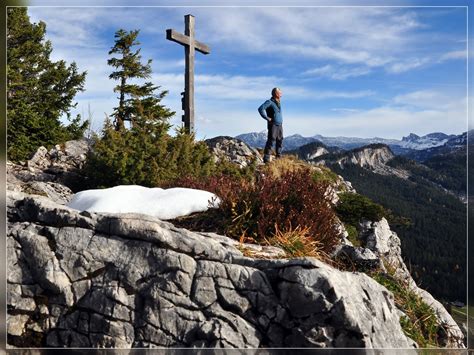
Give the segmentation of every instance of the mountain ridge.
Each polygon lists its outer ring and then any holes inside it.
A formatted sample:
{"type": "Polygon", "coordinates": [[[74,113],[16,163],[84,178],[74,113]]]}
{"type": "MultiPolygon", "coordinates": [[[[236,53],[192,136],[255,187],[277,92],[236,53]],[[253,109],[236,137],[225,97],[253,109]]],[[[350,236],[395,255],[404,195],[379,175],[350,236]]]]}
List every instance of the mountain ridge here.
{"type": "MultiPolygon", "coordinates": [[[[285,137],[283,143],[283,150],[286,151],[296,150],[303,145],[318,141],[326,145],[348,150],[371,144],[375,144],[379,143],[388,145],[396,155],[402,155],[418,161],[421,161],[441,152],[458,149],[467,144],[468,136],[473,134],[472,130],[457,135],[453,134],[449,135],[441,132],[434,132],[421,136],[411,133],[400,140],[377,137],[369,138],[347,137],[342,136],[336,137],[326,137],[318,134],[309,137],[305,137],[299,134],[295,134],[285,137]]],[[[267,136],[265,131],[242,134],[235,137],[256,148],[263,148],[265,144],[267,136]]]]}

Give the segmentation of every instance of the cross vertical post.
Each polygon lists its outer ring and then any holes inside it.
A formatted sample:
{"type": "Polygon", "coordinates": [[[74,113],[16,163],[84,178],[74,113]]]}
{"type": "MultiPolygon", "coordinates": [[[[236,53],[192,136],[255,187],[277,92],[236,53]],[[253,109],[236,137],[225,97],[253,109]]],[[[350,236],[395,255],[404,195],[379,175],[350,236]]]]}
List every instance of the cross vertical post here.
{"type": "Polygon", "coordinates": [[[166,29],[166,35],[167,39],[178,43],[185,46],[185,80],[184,103],[184,122],[186,133],[193,133],[195,128],[194,112],[194,64],[195,52],[196,50],[204,54],[209,54],[210,50],[209,46],[196,40],[195,39],[195,33],[194,29],[195,19],[193,15],[185,15],[185,34],[183,35],[172,29],[166,29]]]}
{"type": "Polygon", "coordinates": [[[191,15],[185,15],[185,33],[189,38],[190,44],[185,47],[185,102],[186,106],[185,117],[185,128],[188,133],[194,132],[194,59],[195,55],[194,42],[194,17],[191,15]]]}

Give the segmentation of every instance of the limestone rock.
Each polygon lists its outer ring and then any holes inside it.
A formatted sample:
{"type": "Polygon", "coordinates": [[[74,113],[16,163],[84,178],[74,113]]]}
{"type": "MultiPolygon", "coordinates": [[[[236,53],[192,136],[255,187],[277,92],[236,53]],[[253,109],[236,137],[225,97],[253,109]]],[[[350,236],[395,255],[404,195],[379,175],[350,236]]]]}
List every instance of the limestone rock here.
{"type": "Polygon", "coordinates": [[[249,146],[241,140],[235,138],[223,136],[219,136],[205,141],[213,154],[216,162],[224,160],[237,164],[241,168],[248,166],[254,159],[257,164],[263,164],[263,159],[260,153],[256,149],[249,146]]]}
{"type": "Polygon", "coordinates": [[[382,266],[380,257],[370,250],[370,249],[362,247],[356,247],[348,245],[341,245],[335,254],[336,259],[347,260],[351,262],[357,269],[375,269],[382,266]]]}
{"type": "Polygon", "coordinates": [[[414,287],[417,287],[408,270],[401,256],[401,242],[396,233],[392,231],[386,219],[382,218],[381,220],[376,222],[368,221],[363,221],[360,226],[361,228],[360,237],[364,242],[365,246],[376,254],[379,258],[383,258],[386,263],[396,270],[396,277],[405,281],[414,287]]]}
{"type": "Polygon", "coordinates": [[[64,204],[68,202],[72,194],[72,190],[76,190],[81,183],[83,178],[79,171],[84,165],[87,154],[90,148],[90,141],[85,139],[80,140],[69,141],[62,145],[57,145],[48,151],[45,147],[40,147],[25,164],[15,164],[11,162],[7,162],[7,189],[13,191],[17,191],[46,196],[59,203],[64,204]]]}
{"type": "Polygon", "coordinates": [[[464,348],[464,336],[461,330],[450,314],[439,301],[435,300],[429,292],[418,287],[409,272],[401,256],[400,240],[395,232],[391,231],[387,220],[384,218],[377,222],[366,221],[361,224],[362,230],[362,237],[366,242],[366,247],[373,251],[379,257],[384,259],[391,267],[395,269],[395,277],[405,281],[409,285],[410,289],[421,297],[425,303],[429,305],[435,312],[440,323],[445,331],[440,340],[441,344],[448,347],[455,347],[464,348]]]}
{"type": "Polygon", "coordinates": [[[45,197],[9,191],[7,203],[9,222],[7,240],[10,254],[14,254],[14,259],[8,262],[9,288],[8,343],[14,346],[85,347],[218,347],[247,348],[270,347],[359,347],[408,348],[416,346],[402,331],[392,294],[365,274],[340,271],[313,258],[287,259],[259,259],[244,256],[234,241],[222,236],[187,231],[149,216],[129,214],[108,214],[80,213],[56,203],[45,197]],[[33,297],[35,304],[20,307],[32,309],[18,318],[13,310],[25,299],[33,297]]]}
{"type": "Polygon", "coordinates": [[[314,163],[328,165],[336,164],[343,169],[349,165],[356,165],[382,175],[394,175],[405,180],[411,175],[407,170],[392,167],[387,164],[395,156],[390,147],[384,144],[372,144],[331,156],[325,155],[311,159],[311,162],[314,163]]]}

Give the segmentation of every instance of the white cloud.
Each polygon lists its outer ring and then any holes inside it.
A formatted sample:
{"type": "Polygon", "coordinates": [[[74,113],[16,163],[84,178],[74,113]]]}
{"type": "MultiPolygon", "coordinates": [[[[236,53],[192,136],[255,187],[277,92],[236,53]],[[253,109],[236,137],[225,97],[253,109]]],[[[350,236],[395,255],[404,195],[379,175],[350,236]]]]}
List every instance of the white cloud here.
{"type": "Polygon", "coordinates": [[[236,50],[252,50],[253,52],[272,53],[277,56],[282,55],[298,55],[309,58],[331,60],[343,64],[362,64],[369,67],[388,67],[392,66],[410,69],[401,59],[408,50],[416,48],[418,36],[416,30],[425,26],[419,19],[415,12],[403,9],[369,7],[353,8],[293,8],[235,9],[226,21],[222,21],[220,9],[202,12],[201,16],[206,16],[205,33],[212,41],[231,43],[236,50]]]}
{"type": "Polygon", "coordinates": [[[439,62],[443,62],[449,60],[457,59],[461,59],[466,60],[467,56],[467,51],[465,50],[461,50],[457,51],[454,51],[448,52],[444,54],[440,57],[439,62]]]}
{"type": "Polygon", "coordinates": [[[340,67],[342,66],[337,67],[332,65],[326,65],[324,66],[311,69],[304,71],[303,75],[317,76],[322,77],[326,77],[335,80],[344,80],[348,78],[362,76],[371,73],[371,69],[367,67],[352,67],[354,68],[346,67],[340,67]]]}
{"type": "MultiPolygon", "coordinates": [[[[192,8],[197,19],[196,28],[198,39],[211,44],[212,49],[221,48],[229,53],[235,53],[236,57],[260,55],[283,67],[291,64],[294,59],[304,59],[309,62],[306,74],[341,80],[367,75],[379,69],[395,74],[427,66],[437,61],[461,58],[462,51],[447,52],[442,55],[417,54],[417,46],[425,43],[436,29],[430,29],[424,37],[416,31],[425,26],[414,10],[375,7],[359,8],[347,8],[192,8]],[[329,64],[316,66],[320,60],[329,64]]],[[[80,70],[87,70],[86,92],[76,96],[79,103],[78,112],[87,111],[87,102],[91,104],[95,120],[100,121],[116,104],[116,94],[112,91],[115,83],[107,78],[111,71],[106,63],[107,53],[113,42],[113,30],[122,27],[128,29],[141,28],[141,34],[164,37],[164,28],[174,28],[182,33],[184,8],[149,8],[143,9],[117,8],[29,8],[33,21],[45,20],[47,24],[47,37],[53,41],[53,58],[76,61],[80,70]],[[104,31],[110,32],[105,44],[104,31]]],[[[198,135],[202,133],[209,137],[223,134],[234,135],[248,131],[260,131],[265,127],[254,106],[269,96],[271,87],[281,86],[286,100],[358,99],[375,96],[376,92],[362,88],[358,91],[313,89],[303,83],[280,77],[277,71],[263,71],[261,75],[237,75],[219,72],[213,68],[204,74],[196,75],[196,112],[198,135]]],[[[397,138],[407,134],[407,130],[429,133],[434,130],[450,132],[463,130],[458,122],[463,115],[464,108],[462,99],[425,90],[397,95],[388,106],[360,111],[348,108],[329,109],[330,114],[303,115],[285,111],[285,133],[321,133],[327,135],[391,136],[397,138]]],[[[159,40],[154,47],[142,50],[143,58],[153,57],[153,82],[171,92],[162,102],[178,113],[172,122],[180,124],[181,106],[179,94],[184,88],[183,60],[174,60],[167,56],[158,57],[161,50],[159,40]]],[[[171,46],[169,52],[183,49],[171,46]]],[[[338,105],[351,105],[341,100],[338,105]]],[[[220,52],[213,52],[213,58],[219,56],[220,52]]]]}
{"type": "Polygon", "coordinates": [[[392,101],[395,104],[404,107],[415,108],[425,110],[429,110],[433,109],[438,110],[447,110],[466,109],[466,100],[465,93],[460,94],[457,96],[450,92],[449,94],[433,90],[421,90],[395,96],[392,101]]]}
{"type": "MultiPolygon", "coordinates": [[[[336,115],[328,114],[297,114],[286,111],[284,119],[284,132],[285,136],[297,133],[309,136],[320,134],[327,136],[354,136],[366,138],[377,136],[387,138],[399,139],[411,132],[422,135],[438,131],[458,134],[466,130],[467,126],[465,110],[461,108],[457,110],[444,111],[438,110],[428,110],[416,111],[387,106],[383,106],[367,110],[341,112],[336,115]]],[[[210,121],[197,125],[198,138],[208,138],[218,135],[227,135],[234,136],[242,133],[253,132],[258,132],[266,129],[265,122],[260,118],[255,110],[221,110],[201,105],[199,109],[201,115],[210,121]]]]}
{"type": "Polygon", "coordinates": [[[355,113],[360,112],[360,109],[346,108],[333,108],[330,110],[336,112],[351,113],[355,113]]]}
{"type": "Polygon", "coordinates": [[[410,59],[397,62],[391,64],[387,67],[387,71],[390,73],[396,74],[408,71],[425,65],[431,62],[430,58],[424,57],[426,58],[410,58],[410,59]]]}
{"type": "MultiPolygon", "coordinates": [[[[409,60],[405,60],[408,53],[430,39],[426,35],[416,32],[421,28],[427,28],[415,10],[400,8],[364,7],[350,7],[330,8],[318,7],[296,8],[259,7],[247,8],[216,8],[193,8],[193,13],[197,16],[196,28],[199,38],[208,43],[215,43],[237,52],[246,51],[269,54],[289,60],[296,55],[308,58],[333,61],[339,64],[357,65],[333,76],[336,80],[366,74],[367,68],[382,67],[391,73],[399,73],[418,68],[423,65],[437,62],[438,58],[426,56],[412,56],[409,60]]],[[[104,43],[97,34],[99,30],[112,26],[130,29],[136,28],[138,23],[143,33],[164,36],[164,29],[170,27],[182,30],[182,14],[189,10],[182,8],[74,8],[38,8],[29,8],[33,20],[43,19],[48,25],[48,37],[52,39],[55,45],[83,47],[108,47],[111,43],[104,43]]],[[[442,60],[458,58],[461,54],[457,51],[443,55],[442,60]]],[[[431,32],[436,33],[434,28],[431,32]]]]}
{"type": "MultiPolygon", "coordinates": [[[[374,95],[375,93],[370,90],[349,91],[315,90],[311,90],[303,86],[289,85],[284,79],[273,76],[258,76],[226,75],[223,74],[219,75],[195,75],[195,85],[196,95],[204,99],[221,100],[255,100],[260,101],[270,96],[271,88],[278,86],[282,89],[284,98],[299,99],[305,99],[320,100],[336,98],[360,98],[374,95]]],[[[184,79],[182,74],[175,74],[167,73],[153,75],[153,81],[169,89],[170,93],[177,95],[183,90],[184,84],[184,79]]]]}
{"type": "Polygon", "coordinates": [[[369,138],[377,136],[387,138],[399,138],[412,132],[422,135],[438,131],[458,134],[466,130],[466,115],[463,109],[447,111],[428,110],[420,111],[413,111],[386,106],[368,110],[336,116],[318,115],[304,117],[287,115],[285,119],[286,134],[306,132],[306,135],[320,134],[328,136],[353,136],[369,138]]]}
{"type": "Polygon", "coordinates": [[[106,43],[97,36],[97,31],[105,25],[104,20],[108,18],[108,12],[106,8],[72,8],[64,7],[54,8],[37,7],[33,8],[29,8],[29,14],[32,22],[39,22],[40,20],[46,23],[46,28],[47,38],[51,40],[53,44],[53,48],[58,47],[95,48],[104,46],[106,43]]]}

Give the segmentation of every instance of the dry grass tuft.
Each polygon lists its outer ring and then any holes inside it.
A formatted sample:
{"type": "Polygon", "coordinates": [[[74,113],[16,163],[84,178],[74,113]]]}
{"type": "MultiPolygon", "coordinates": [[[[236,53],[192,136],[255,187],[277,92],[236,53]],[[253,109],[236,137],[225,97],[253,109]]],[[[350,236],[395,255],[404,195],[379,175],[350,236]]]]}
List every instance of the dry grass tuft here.
{"type": "Polygon", "coordinates": [[[313,239],[310,234],[310,227],[301,227],[299,226],[295,228],[290,227],[283,231],[279,229],[278,225],[275,225],[275,231],[272,237],[263,239],[269,245],[279,247],[285,251],[288,257],[314,257],[321,260],[330,260],[329,256],[323,251],[324,247],[321,241],[313,239]]]}
{"type": "Polygon", "coordinates": [[[275,159],[271,162],[262,167],[262,172],[271,178],[278,179],[287,173],[291,173],[301,171],[307,169],[312,166],[299,159],[295,156],[289,155],[285,155],[278,159],[275,159]]]}

